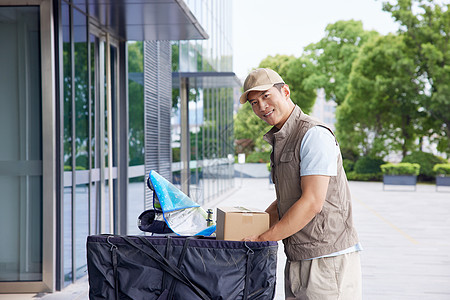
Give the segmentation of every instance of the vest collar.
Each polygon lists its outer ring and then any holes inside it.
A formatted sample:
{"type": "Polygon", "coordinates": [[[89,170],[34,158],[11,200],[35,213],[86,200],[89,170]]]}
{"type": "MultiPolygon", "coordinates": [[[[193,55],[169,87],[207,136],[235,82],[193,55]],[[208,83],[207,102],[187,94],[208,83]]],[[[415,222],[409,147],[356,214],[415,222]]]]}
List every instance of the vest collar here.
{"type": "Polygon", "coordinates": [[[283,139],[289,135],[300,117],[302,115],[302,111],[298,105],[295,105],[294,109],[285,123],[280,130],[277,127],[273,126],[263,137],[263,139],[273,146],[275,140],[283,139]]]}

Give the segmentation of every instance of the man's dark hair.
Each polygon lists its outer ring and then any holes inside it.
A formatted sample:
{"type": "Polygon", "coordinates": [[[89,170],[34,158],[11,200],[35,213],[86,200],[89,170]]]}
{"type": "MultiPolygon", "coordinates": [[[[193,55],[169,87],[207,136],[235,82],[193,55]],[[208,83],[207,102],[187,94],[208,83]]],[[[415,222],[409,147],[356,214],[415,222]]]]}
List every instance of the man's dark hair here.
{"type": "Polygon", "coordinates": [[[276,87],[279,91],[281,94],[281,91],[282,87],[286,84],[284,83],[277,83],[272,86],[276,87]]]}

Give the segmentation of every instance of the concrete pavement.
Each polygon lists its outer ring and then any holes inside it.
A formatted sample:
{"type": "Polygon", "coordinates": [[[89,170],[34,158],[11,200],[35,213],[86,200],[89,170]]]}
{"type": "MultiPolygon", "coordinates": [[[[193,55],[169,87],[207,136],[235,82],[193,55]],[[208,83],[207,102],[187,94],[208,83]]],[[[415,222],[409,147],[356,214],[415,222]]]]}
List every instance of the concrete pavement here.
{"type": "MultiPolygon", "coordinates": [[[[382,183],[368,182],[350,182],[353,199],[353,213],[356,226],[364,250],[361,254],[363,281],[363,300],[419,299],[436,300],[450,299],[450,239],[448,238],[450,230],[450,189],[436,193],[434,185],[418,185],[416,192],[410,187],[388,186],[384,192],[382,183]]],[[[204,208],[214,208],[218,206],[230,206],[239,205],[265,209],[275,198],[274,187],[268,183],[268,178],[235,178],[235,187],[226,194],[205,205],[204,208]]],[[[47,300],[68,299],[87,299],[88,284],[85,278],[61,292],[45,295],[0,295],[0,299],[43,299],[47,300]]],[[[283,271],[285,260],[281,243],[280,243],[277,274],[278,278],[276,300],[284,299],[283,284],[283,271]]]]}
{"type": "MultiPolygon", "coordinates": [[[[412,187],[387,186],[383,192],[383,184],[378,182],[349,182],[353,200],[353,213],[355,225],[364,249],[361,254],[363,281],[363,300],[389,300],[416,299],[439,300],[450,299],[450,241],[448,237],[450,232],[450,188],[443,192],[436,192],[434,185],[418,185],[415,192],[412,187]]],[[[242,205],[263,209],[275,199],[274,187],[268,184],[268,179],[236,178],[236,189],[227,196],[210,206],[242,205]]],[[[279,243],[277,292],[276,299],[284,299],[283,284],[283,272],[285,257],[282,251],[282,243],[279,243]]]]}
{"type": "Polygon", "coordinates": [[[449,237],[450,227],[450,189],[445,192],[435,192],[435,185],[417,185],[417,192],[411,191],[411,187],[405,191],[400,187],[389,186],[389,190],[382,191],[382,183],[351,182],[351,188],[354,206],[354,218],[364,250],[361,255],[363,278],[363,291],[364,299],[450,299],[450,241],[449,237]]]}

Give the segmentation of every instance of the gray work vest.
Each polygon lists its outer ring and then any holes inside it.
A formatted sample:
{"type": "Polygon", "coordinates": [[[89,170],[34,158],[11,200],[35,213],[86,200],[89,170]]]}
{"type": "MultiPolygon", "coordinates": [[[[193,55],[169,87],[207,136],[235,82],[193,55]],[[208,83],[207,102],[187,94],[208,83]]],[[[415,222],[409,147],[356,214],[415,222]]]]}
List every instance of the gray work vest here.
{"type": "MultiPolygon", "coordinates": [[[[333,253],[354,246],[358,241],[357,233],[353,226],[351,200],[350,192],[345,172],[343,168],[342,159],[340,153],[337,162],[337,176],[331,176],[325,201],[322,209],[302,230],[283,240],[288,260],[293,261],[312,258],[333,253]]],[[[300,148],[302,140],[307,130],[314,126],[319,125],[331,130],[323,123],[303,113],[296,105],[289,118],[280,130],[274,126],[263,138],[272,145],[271,164],[271,174],[276,190],[278,212],[280,220],[288,210],[302,195],[300,167],[300,148]]]]}

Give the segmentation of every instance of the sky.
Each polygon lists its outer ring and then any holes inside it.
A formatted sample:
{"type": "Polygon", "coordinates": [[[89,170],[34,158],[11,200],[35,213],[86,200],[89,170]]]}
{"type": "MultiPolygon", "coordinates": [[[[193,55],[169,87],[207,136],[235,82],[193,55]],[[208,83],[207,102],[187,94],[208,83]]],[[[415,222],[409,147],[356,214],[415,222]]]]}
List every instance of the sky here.
{"type": "Polygon", "coordinates": [[[364,30],[375,30],[382,34],[387,34],[391,32],[396,32],[399,26],[391,17],[389,13],[382,11],[382,2],[374,0],[233,0],[233,69],[237,76],[243,81],[250,70],[258,66],[262,59],[270,55],[282,54],[300,56],[304,47],[311,43],[317,42],[324,37],[326,26],[339,20],[362,20],[364,30]]]}

